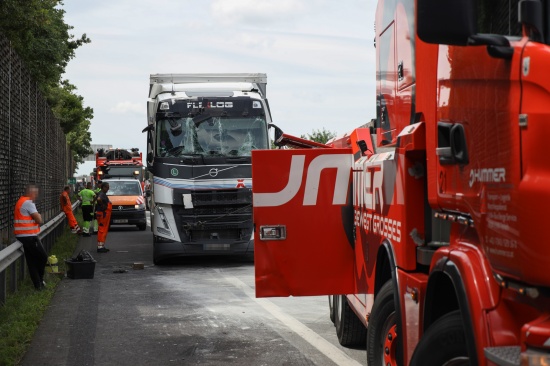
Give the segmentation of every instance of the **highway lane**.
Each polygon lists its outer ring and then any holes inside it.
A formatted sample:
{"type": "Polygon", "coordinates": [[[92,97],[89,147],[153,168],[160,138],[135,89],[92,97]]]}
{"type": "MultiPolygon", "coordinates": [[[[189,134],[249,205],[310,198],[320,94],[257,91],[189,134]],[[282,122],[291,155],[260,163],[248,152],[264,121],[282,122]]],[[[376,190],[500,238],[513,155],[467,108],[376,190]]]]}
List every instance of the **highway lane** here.
{"type": "Polygon", "coordinates": [[[254,294],[254,264],[245,258],[231,257],[214,257],[190,258],[160,266],[152,265],[151,231],[142,232],[130,227],[113,227],[106,242],[112,251],[104,254],[94,253],[95,238],[81,238],[79,247],[90,251],[97,261],[94,279],[62,281],[32,343],[23,361],[23,365],[276,365],[355,365],[366,364],[365,351],[339,347],[333,324],[329,321],[327,297],[255,299],[254,294]],[[133,262],[144,262],[144,270],[132,270],[133,262]]]}

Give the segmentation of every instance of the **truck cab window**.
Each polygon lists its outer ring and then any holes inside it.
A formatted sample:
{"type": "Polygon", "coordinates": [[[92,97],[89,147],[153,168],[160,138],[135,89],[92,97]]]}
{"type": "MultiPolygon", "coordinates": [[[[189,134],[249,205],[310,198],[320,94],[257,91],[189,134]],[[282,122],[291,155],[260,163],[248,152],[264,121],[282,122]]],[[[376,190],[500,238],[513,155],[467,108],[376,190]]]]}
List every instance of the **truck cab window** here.
{"type": "Polygon", "coordinates": [[[519,0],[478,0],[478,33],[495,34],[510,36],[521,36],[521,26],[518,21],[518,10],[519,0]]]}

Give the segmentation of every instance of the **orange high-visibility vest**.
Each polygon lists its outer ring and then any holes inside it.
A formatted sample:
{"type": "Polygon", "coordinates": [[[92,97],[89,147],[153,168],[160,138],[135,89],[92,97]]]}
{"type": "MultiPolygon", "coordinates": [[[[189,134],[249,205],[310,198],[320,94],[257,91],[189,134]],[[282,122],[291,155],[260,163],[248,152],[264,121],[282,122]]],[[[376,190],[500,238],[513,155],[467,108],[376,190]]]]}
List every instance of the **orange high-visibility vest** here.
{"type": "Polygon", "coordinates": [[[40,233],[40,229],[39,224],[35,222],[31,216],[26,216],[21,214],[20,210],[23,204],[28,200],[30,200],[30,198],[26,196],[22,196],[18,201],[15,206],[14,215],[14,235],[36,235],[40,233]]]}

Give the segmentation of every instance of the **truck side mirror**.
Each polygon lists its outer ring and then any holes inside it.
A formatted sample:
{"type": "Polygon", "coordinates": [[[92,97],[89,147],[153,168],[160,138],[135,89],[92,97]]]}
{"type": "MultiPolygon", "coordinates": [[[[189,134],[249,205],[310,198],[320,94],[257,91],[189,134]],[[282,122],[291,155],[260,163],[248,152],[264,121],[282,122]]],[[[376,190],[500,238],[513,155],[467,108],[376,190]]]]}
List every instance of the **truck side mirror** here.
{"type": "Polygon", "coordinates": [[[274,130],[274,141],[278,141],[281,136],[283,135],[283,131],[279,127],[272,123],[270,123],[269,125],[268,123],[268,128],[273,128],[274,130]]]}
{"type": "Polygon", "coordinates": [[[467,45],[470,37],[477,33],[477,0],[471,0],[449,1],[435,0],[417,0],[417,33],[420,39],[427,43],[453,45],[467,45]]]}

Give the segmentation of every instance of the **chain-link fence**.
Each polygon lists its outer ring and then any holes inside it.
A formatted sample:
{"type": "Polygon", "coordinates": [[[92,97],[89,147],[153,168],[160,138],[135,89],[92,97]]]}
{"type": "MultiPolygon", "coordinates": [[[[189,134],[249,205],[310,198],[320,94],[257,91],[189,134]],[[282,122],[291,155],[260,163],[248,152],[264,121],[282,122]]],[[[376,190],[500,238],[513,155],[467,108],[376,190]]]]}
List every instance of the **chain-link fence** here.
{"type": "Polygon", "coordinates": [[[32,80],[29,73],[7,39],[0,33],[0,232],[4,246],[11,243],[13,227],[13,210],[16,202],[23,192],[26,184],[33,183],[40,187],[40,196],[36,203],[38,211],[42,214],[44,221],[48,221],[60,212],[59,197],[65,184],[74,171],[74,163],[65,136],[46,101],[38,89],[37,83],[32,80]]]}

